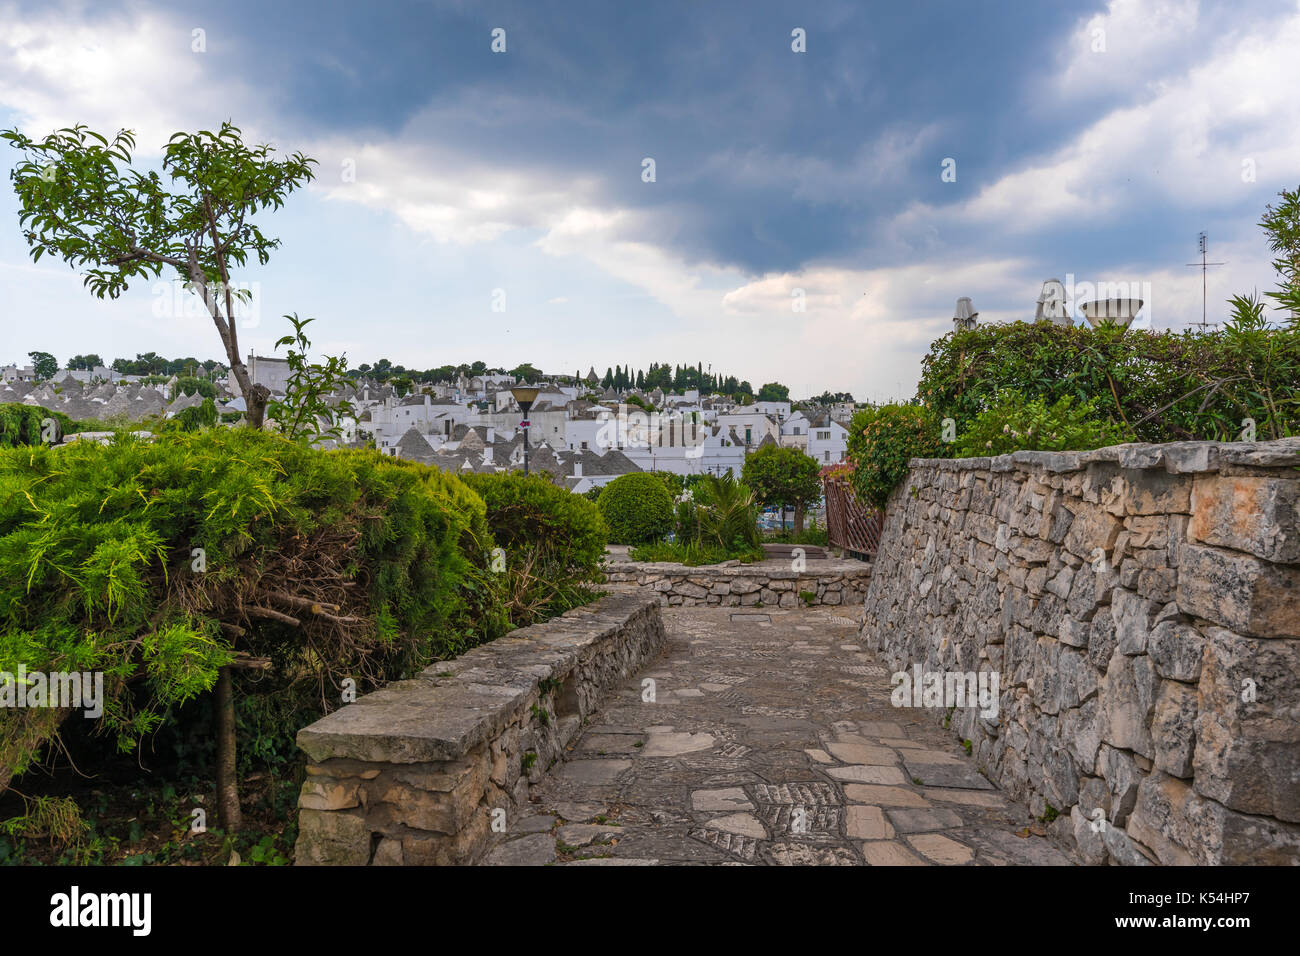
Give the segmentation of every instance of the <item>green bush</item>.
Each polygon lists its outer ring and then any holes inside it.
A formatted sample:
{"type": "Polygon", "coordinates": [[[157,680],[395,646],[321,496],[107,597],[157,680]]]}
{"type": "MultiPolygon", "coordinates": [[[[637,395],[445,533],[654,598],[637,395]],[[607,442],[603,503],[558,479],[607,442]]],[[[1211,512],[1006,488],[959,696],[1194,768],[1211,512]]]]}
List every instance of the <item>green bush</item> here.
{"type": "Polygon", "coordinates": [[[907,475],[909,459],[947,457],[949,448],[941,439],[941,423],[938,417],[926,406],[907,404],[886,404],[856,415],[852,423],[855,433],[851,439],[852,447],[857,453],[850,481],[859,502],[882,509],[891,491],[907,475]]]}
{"type": "Polygon", "coordinates": [[[501,551],[486,556],[486,572],[477,579],[497,597],[491,604],[501,606],[513,626],[525,626],[588,602],[595,596],[595,586],[601,578],[600,566],[609,532],[597,506],[582,496],[574,494],[540,476],[525,477],[518,473],[467,475],[462,480],[484,499],[488,524],[501,551]]]}
{"type": "Polygon", "coordinates": [[[653,471],[651,474],[658,478],[663,482],[671,497],[675,499],[682,495],[685,486],[683,477],[672,472],[653,471]]]}
{"type": "Polygon", "coordinates": [[[663,482],[652,473],[636,472],[617,477],[605,487],[596,503],[608,527],[611,543],[633,545],[660,541],[673,530],[673,500],[663,482]]]}
{"type": "Polygon", "coordinates": [[[218,414],[212,398],[204,398],[202,404],[184,409],[172,419],[176,427],[183,431],[196,431],[206,427],[211,427],[218,422],[218,414]]]}
{"type": "Polygon", "coordinates": [[[1186,440],[1240,440],[1247,419],[1253,419],[1259,441],[1300,434],[1300,327],[1270,328],[1263,320],[1237,315],[1216,332],[1154,332],[1109,328],[1063,327],[1044,322],[981,326],[948,334],[936,341],[924,361],[918,396],[941,417],[953,417],[959,436],[1007,390],[1016,390],[1028,401],[1042,398],[1049,407],[1066,395],[1080,403],[1094,402],[1094,415],[1127,426],[1136,441],[1155,442],[1186,440]]]}
{"type": "Polygon", "coordinates": [[[42,421],[50,415],[41,407],[15,403],[0,404],[0,448],[11,448],[22,445],[42,445],[42,421]]]}
{"type": "Polygon", "coordinates": [[[1125,428],[1097,415],[1095,400],[1076,405],[1073,396],[1063,395],[1049,407],[1043,397],[1027,400],[1017,392],[1008,389],[997,397],[993,405],[978,416],[965,431],[957,436],[956,457],[994,456],[1018,450],[1084,450],[1122,443],[1130,440],[1125,428]]]}
{"type": "Polygon", "coordinates": [[[742,550],[726,549],[698,541],[673,541],[635,546],[629,550],[629,556],[633,561],[650,562],[668,562],[694,566],[718,564],[730,560],[738,560],[744,564],[763,559],[762,549],[746,549],[742,550]]]}
{"type": "MultiPolygon", "coordinates": [[[[149,443],[121,436],[108,445],[89,443],[0,451],[0,662],[0,671],[102,671],[105,675],[105,712],[98,726],[127,748],[160,725],[169,710],[213,687],[218,671],[237,651],[270,659],[272,668],[261,680],[263,690],[329,709],[340,701],[336,689],[344,676],[356,680],[359,693],[493,635],[462,590],[491,544],[483,500],[454,476],[370,451],[318,452],[274,435],[245,428],[167,434],[149,443]]],[[[35,727],[7,715],[0,723],[0,787],[29,764],[56,726],[35,727]]]]}

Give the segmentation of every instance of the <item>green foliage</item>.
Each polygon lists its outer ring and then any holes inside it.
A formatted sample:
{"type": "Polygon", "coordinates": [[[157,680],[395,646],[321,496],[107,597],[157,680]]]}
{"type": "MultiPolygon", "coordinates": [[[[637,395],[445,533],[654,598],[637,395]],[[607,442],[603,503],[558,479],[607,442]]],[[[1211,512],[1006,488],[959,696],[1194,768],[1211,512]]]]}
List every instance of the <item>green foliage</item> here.
{"type": "Polygon", "coordinates": [[[685,487],[685,483],[683,477],[673,472],[652,471],[651,473],[660,479],[664,484],[670,495],[675,499],[681,496],[685,487]]]}
{"type": "Polygon", "coordinates": [[[94,353],[83,355],[76,355],[69,359],[66,367],[71,370],[78,370],[91,371],[97,367],[102,367],[104,363],[99,355],[94,353]]]}
{"type": "Polygon", "coordinates": [[[618,477],[604,488],[596,503],[608,527],[611,542],[619,544],[640,544],[659,541],[673,530],[673,501],[663,482],[652,473],[635,472],[618,477]]]}
{"type": "Polygon", "coordinates": [[[743,563],[751,563],[763,558],[761,547],[757,549],[726,549],[700,541],[678,540],[671,542],[660,542],[637,546],[629,549],[629,556],[633,561],[650,562],[669,562],[691,566],[714,565],[731,560],[737,560],[743,563]]]}
{"type": "Polygon", "coordinates": [[[1268,205],[1264,216],[1259,224],[1267,233],[1270,249],[1278,255],[1272,264],[1279,277],[1278,290],[1265,294],[1277,303],[1277,309],[1289,313],[1289,322],[1293,328],[1300,327],[1300,189],[1280,191],[1281,203],[1268,205]]]}
{"type": "Polygon", "coordinates": [[[15,403],[0,404],[0,448],[10,448],[22,445],[42,445],[42,421],[51,416],[42,407],[15,403]]]}
{"type": "Polygon", "coordinates": [[[10,174],[22,209],[19,217],[35,262],[44,254],[57,255],[75,268],[86,266],[86,285],[95,296],[117,298],[132,278],[157,278],[165,265],[172,264],[188,280],[186,257],[192,247],[198,252],[200,269],[210,284],[226,281],[212,245],[193,246],[194,238],[217,232],[230,240],[224,251],[232,261],[244,266],[251,252],[264,265],[279,241],[265,237],[251,216],[257,211],[281,206],[286,195],[312,178],[312,160],[296,154],[283,161],[272,160],[270,146],[245,147],[238,128],[224,122],[217,133],[175,134],[164,149],[163,171],[179,189],[173,192],[165,188],[160,174],[131,169],[135,139],[131,131],[121,129],[111,141],[79,124],[36,141],[14,129],[0,132],[23,155],[10,174]]]}
{"type": "Polygon", "coordinates": [[[288,345],[287,359],[290,370],[283,401],[271,404],[268,409],[270,416],[278,423],[281,433],[295,441],[313,443],[326,439],[341,441],[341,419],[354,413],[351,404],[345,401],[327,401],[328,397],[348,384],[346,356],[326,357],[324,364],[308,363],[307,354],[311,344],[304,330],[314,319],[299,319],[296,313],[284,316],[294,328],[294,334],[281,337],[276,344],[276,349],[288,345]]]}
{"type": "Polygon", "coordinates": [[[1008,389],[1053,406],[1063,395],[1082,403],[1095,400],[1095,414],[1129,427],[1135,441],[1156,442],[1183,440],[1238,440],[1246,418],[1254,419],[1260,441],[1300,433],[1300,328],[1268,328],[1261,316],[1237,315],[1220,332],[1161,332],[1057,326],[1049,323],[1018,323],[986,326],[950,333],[935,342],[924,359],[919,398],[941,418],[952,417],[959,436],[1008,389]]]}
{"type": "Polygon", "coordinates": [[[762,385],[757,396],[757,401],[764,402],[785,402],[789,400],[789,387],[776,382],[773,382],[762,385]]]}
{"type": "MultiPolygon", "coordinates": [[[[205,692],[236,650],[270,658],[273,670],[262,679],[265,690],[322,706],[338,700],[326,687],[352,676],[363,691],[486,636],[461,589],[491,539],[481,498],[454,477],[420,465],[361,451],[317,452],[276,436],[247,430],[210,429],[192,433],[169,433],[147,443],[121,435],[111,444],[77,443],[57,449],[24,447],[0,451],[0,634],[0,670],[103,671],[106,702],[100,728],[128,749],[160,724],[168,710],[205,692]],[[247,613],[254,606],[300,615],[300,627],[247,613]],[[307,614],[292,601],[324,602],[338,613],[307,614]],[[196,568],[193,549],[203,549],[205,569],[196,568]]],[[[36,747],[24,745],[10,766],[19,773],[35,755],[36,747]]],[[[12,743],[13,725],[0,726],[0,750],[12,743]]]]}
{"type": "Polygon", "coordinates": [[[797,448],[768,445],[759,449],[746,458],[742,473],[743,482],[752,489],[759,505],[765,507],[789,507],[801,510],[821,498],[822,490],[819,475],[819,466],[817,461],[797,448]]]}
{"type": "Polygon", "coordinates": [[[725,555],[720,560],[733,557],[752,560],[762,555],[761,544],[756,523],[757,507],[753,491],[728,472],[725,476],[705,475],[693,488],[691,498],[678,505],[676,543],[683,546],[702,546],[708,553],[725,555]]]}
{"type": "Polygon", "coordinates": [[[608,532],[597,505],[537,475],[525,477],[520,473],[470,474],[461,479],[484,500],[487,522],[501,553],[485,556],[486,571],[476,575],[476,581],[490,597],[487,607],[501,607],[510,625],[526,626],[588,602],[594,597],[608,532]],[[493,569],[494,557],[504,560],[504,570],[493,569]]]}
{"type": "Polygon", "coordinates": [[[28,355],[33,364],[33,371],[37,380],[49,380],[58,372],[58,363],[56,359],[51,353],[40,351],[31,351],[28,355]]]}
{"type": "Polygon", "coordinates": [[[177,379],[177,390],[187,396],[194,395],[197,391],[202,397],[216,400],[216,387],[210,380],[191,376],[182,376],[177,379]]]}
{"type": "Polygon", "coordinates": [[[907,475],[909,459],[946,457],[948,451],[941,439],[941,425],[936,415],[925,406],[891,403],[857,413],[852,422],[849,450],[857,452],[850,481],[859,500],[870,506],[883,508],[890,492],[907,475]]]}
{"type": "Polygon", "coordinates": [[[957,436],[956,457],[994,456],[1024,449],[1057,451],[1092,449],[1129,441],[1125,428],[1097,415],[1096,399],[1080,404],[1070,395],[1061,396],[1050,407],[1043,397],[1027,399],[1018,392],[1007,390],[997,397],[993,405],[978,416],[965,431],[957,436]]]}
{"type": "Polygon", "coordinates": [[[174,420],[181,431],[195,431],[215,425],[218,419],[218,414],[212,398],[204,398],[202,404],[184,409],[175,416],[174,420]]]}

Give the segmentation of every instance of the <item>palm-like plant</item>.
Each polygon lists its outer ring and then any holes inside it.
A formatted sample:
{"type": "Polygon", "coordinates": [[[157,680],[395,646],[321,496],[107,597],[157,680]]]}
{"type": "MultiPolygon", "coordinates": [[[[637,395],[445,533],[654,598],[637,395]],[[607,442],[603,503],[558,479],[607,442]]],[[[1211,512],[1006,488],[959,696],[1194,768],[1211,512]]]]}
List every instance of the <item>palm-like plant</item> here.
{"type": "Polygon", "coordinates": [[[697,497],[699,504],[696,513],[699,541],[730,550],[738,540],[751,549],[760,547],[756,522],[755,495],[749,487],[738,481],[730,472],[722,477],[707,474],[697,497]]]}

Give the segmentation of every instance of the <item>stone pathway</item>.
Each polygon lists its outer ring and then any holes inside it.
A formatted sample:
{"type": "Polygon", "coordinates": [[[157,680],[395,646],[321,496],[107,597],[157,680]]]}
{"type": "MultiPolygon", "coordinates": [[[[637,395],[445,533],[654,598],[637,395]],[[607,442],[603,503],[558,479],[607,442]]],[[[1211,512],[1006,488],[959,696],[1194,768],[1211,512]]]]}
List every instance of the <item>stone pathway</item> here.
{"type": "Polygon", "coordinates": [[[693,608],[663,608],[669,638],[659,659],[608,698],[566,755],[533,790],[532,813],[513,820],[485,861],[488,865],[648,865],[652,864],[783,865],[1069,864],[1070,860],[1050,843],[1024,807],[1007,799],[984,778],[957,742],[927,713],[891,706],[888,673],[856,643],[856,623],[837,609],[693,608]]]}

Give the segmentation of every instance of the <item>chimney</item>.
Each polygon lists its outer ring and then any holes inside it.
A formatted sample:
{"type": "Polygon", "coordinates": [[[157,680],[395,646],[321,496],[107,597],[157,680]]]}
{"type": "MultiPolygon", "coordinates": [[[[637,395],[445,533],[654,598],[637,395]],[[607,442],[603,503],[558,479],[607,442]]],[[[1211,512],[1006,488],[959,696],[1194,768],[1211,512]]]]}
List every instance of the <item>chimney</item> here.
{"type": "Polygon", "coordinates": [[[427,391],[424,395],[424,405],[427,410],[431,407],[431,398],[427,391]]]}
{"type": "Polygon", "coordinates": [[[495,442],[495,430],[494,426],[488,425],[486,432],[486,441],[489,446],[495,442]]]}
{"type": "Polygon", "coordinates": [[[583,475],[583,467],[580,459],[575,458],[574,463],[574,469],[573,476],[580,479],[583,475]]]}

